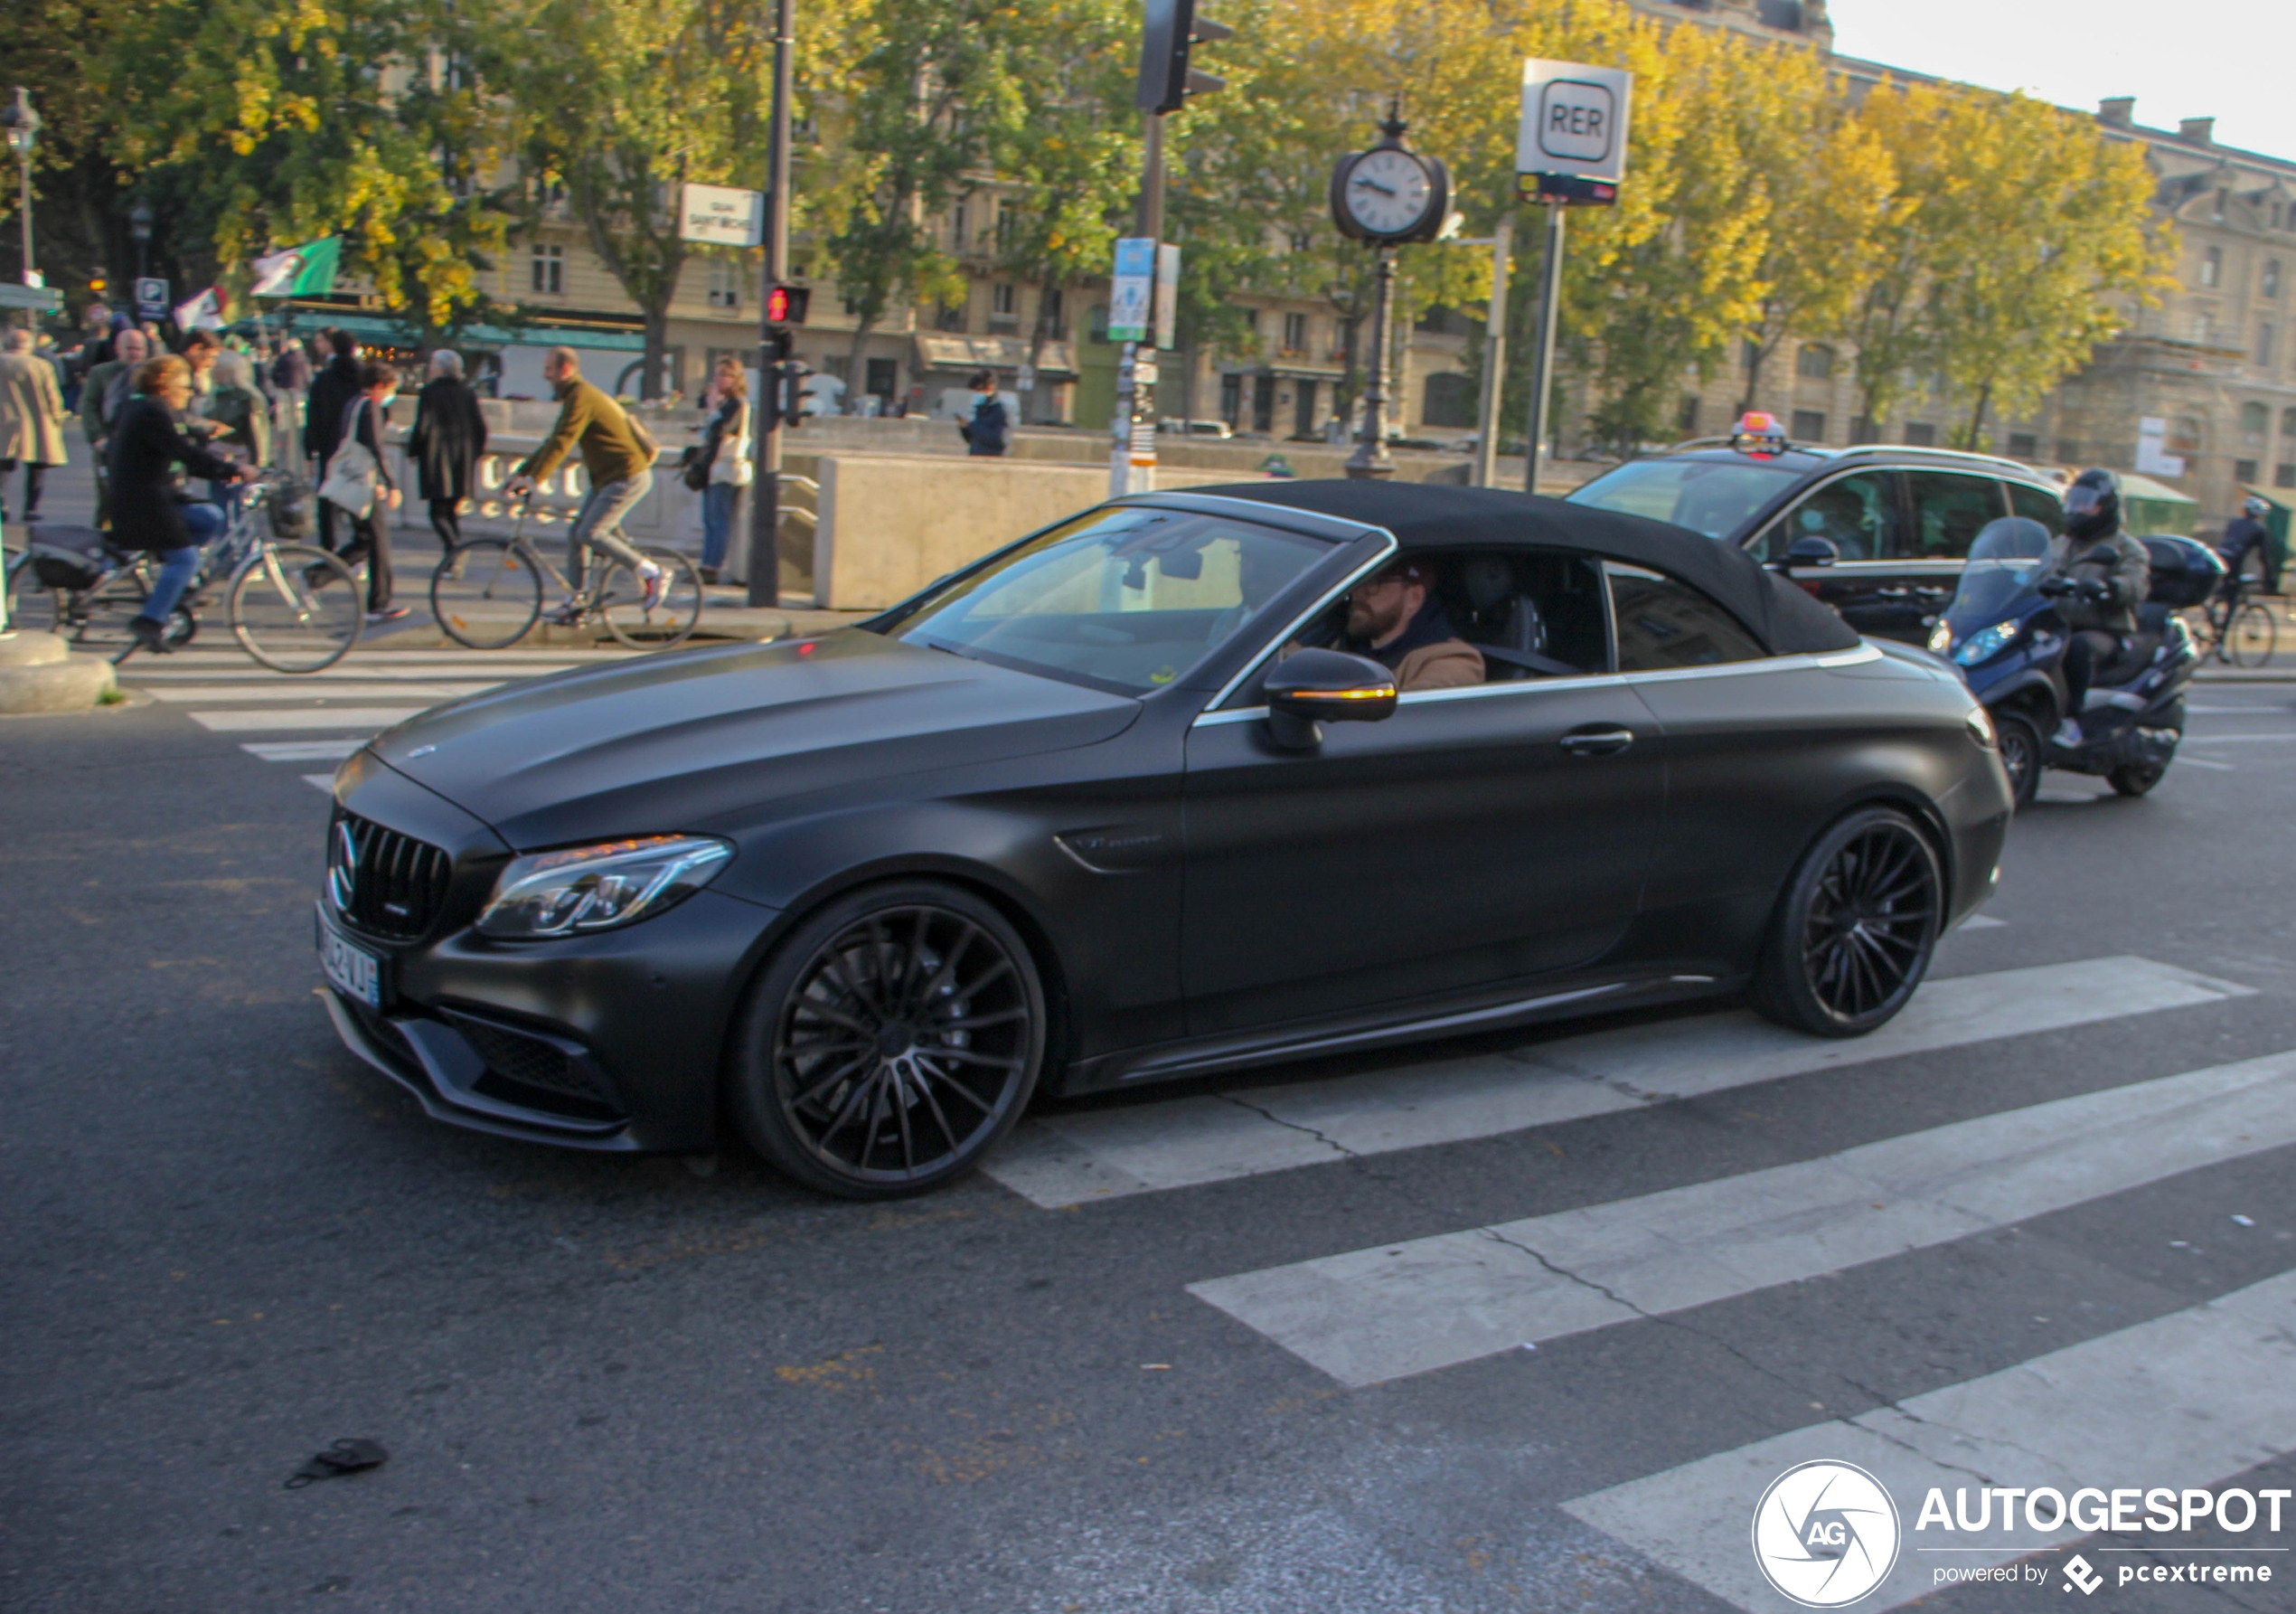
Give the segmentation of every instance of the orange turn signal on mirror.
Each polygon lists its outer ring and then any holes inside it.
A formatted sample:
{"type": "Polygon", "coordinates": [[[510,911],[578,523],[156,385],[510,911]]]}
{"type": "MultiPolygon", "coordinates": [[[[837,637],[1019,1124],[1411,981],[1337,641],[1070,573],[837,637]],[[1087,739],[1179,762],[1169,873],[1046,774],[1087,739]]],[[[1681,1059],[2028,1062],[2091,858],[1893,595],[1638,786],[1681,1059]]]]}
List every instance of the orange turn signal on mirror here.
{"type": "Polygon", "coordinates": [[[1287,692],[1285,698],[1292,700],[1334,700],[1338,701],[1380,700],[1390,698],[1396,694],[1393,686],[1380,688],[1332,690],[1328,691],[1295,690],[1287,692]]]}

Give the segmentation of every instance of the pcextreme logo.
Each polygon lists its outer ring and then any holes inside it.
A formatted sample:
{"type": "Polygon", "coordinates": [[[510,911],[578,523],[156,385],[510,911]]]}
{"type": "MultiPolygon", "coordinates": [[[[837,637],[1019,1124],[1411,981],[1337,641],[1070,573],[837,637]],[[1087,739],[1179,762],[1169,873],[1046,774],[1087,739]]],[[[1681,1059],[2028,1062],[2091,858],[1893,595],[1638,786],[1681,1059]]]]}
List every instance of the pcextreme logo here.
{"type": "Polygon", "coordinates": [[[1887,1578],[1898,1557],[1902,1531],[1898,1511],[1889,1493],[1873,1475],[1851,1464],[1816,1459],[1785,1470],[1765,1489],[1755,1510],[1751,1539],[1756,1562],[1770,1584],[1782,1595],[1802,1607],[1838,1609],[1865,1598],[1887,1578]]]}

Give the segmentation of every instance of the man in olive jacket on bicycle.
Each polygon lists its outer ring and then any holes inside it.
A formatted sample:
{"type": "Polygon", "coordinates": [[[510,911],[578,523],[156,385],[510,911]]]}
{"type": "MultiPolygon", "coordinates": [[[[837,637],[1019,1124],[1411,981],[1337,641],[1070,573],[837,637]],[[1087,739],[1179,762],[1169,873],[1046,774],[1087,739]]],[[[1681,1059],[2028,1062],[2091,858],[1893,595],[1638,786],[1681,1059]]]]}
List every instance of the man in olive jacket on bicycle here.
{"type": "MultiPolygon", "coordinates": [[[[583,585],[586,548],[598,548],[631,567],[644,590],[644,609],[658,607],[666,585],[663,571],[619,534],[620,522],[653,489],[653,454],[619,403],[580,375],[579,356],[571,347],[554,347],[545,358],[544,373],[562,407],[550,434],[515,471],[506,486],[513,496],[526,495],[577,447],[591,487],[569,533],[568,581],[578,596],[583,585]]],[[[577,608],[571,601],[556,613],[556,619],[571,620],[577,608]]]]}

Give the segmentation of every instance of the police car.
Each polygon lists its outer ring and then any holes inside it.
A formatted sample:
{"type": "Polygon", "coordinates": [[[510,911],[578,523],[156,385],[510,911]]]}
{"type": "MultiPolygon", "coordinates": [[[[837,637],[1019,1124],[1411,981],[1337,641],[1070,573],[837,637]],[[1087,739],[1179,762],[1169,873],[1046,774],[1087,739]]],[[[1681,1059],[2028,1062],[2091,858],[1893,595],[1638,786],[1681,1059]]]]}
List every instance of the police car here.
{"type": "Polygon", "coordinates": [[[1837,448],[1790,443],[1773,416],[1756,411],[1744,415],[1728,439],[1695,439],[1666,453],[1623,464],[1567,495],[1570,501],[1665,520],[1752,551],[1764,563],[1783,568],[1866,635],[1922,644],[1954,592],[1971,542],[1990,521],[2010,514],[2033,517],[2056,533],[2063,524],[2059,492],[2043,474],[2017,461],[1971,453],[1894,444],[1837,448]]]}

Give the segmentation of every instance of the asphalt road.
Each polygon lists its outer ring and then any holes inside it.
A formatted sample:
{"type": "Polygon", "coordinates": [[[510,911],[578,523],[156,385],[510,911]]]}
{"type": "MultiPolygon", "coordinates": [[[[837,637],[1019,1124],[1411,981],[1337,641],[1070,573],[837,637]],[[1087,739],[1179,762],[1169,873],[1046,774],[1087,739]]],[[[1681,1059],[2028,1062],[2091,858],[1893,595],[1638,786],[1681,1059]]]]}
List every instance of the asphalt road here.
{"type": "Polygon", "coordinates": [[[1881,1040],[1841,1048],[1770,1034],[1726,1007],[1463,1042],[1040,1112],[994,1172],[924,1202],[867,1208],[813,1199],[730,1147],[707,1177],[681,1162],[588,1159],[442,1128],[338,1045],[317,1003],[310,937],[330,759],[379,716],[521,664],[362,655],[328,706],[221,656],[145,665],[151,702],[77,716],[3,721],[5,1019],[0,1021],[0,1608],[84,1614],[358,1609],[1065,1614],[1789,1609],[1755,1578],[1747,1528],[1770,1478],[1807,1458],[1871,1467],[1902,1511],[1896,1571],[1860,1608],[2296,1609],[2296,1530],[2103,1534],[1913,1531],[1924,1487],[2296,1487],[2296,918],[2281,827],[2296,804],[2296,686],[2207,690],[2185,755],[2152,798],[2126,803],[2059,775],[2014,832],[1989,923],[1951,938],[1924,997],[1881,1040]],[[387,1466],[293,1492],[281,1484],[311,1452],[350,1435],[381,1440],[387,1466]],[[2187,1563],[2278,1568],[2271,1582],[2120,1585],[2122,1570],[2187,1563]],[[1940,1588],[1939,1571],[2012,1562],[2031,1580],[1940,1588]],[[2093,1597],[2063,1584],[2074,1550],[2106,1578],[2093,1597]]]}

